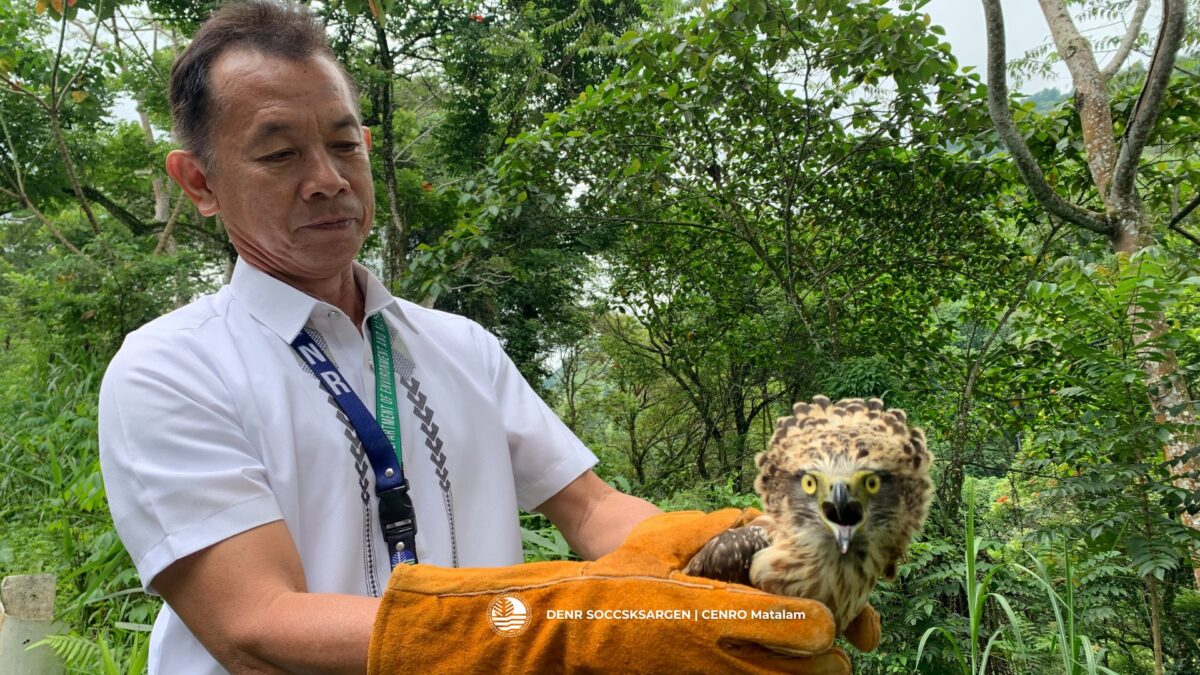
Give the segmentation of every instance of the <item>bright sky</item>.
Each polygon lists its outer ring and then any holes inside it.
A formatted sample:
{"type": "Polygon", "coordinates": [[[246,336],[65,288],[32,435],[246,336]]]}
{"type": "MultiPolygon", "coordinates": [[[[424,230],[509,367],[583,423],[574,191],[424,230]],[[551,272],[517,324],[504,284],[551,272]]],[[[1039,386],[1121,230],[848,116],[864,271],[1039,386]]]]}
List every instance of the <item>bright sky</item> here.
{"type": "MultiPolygon", "coordinates": [[[[975,65],[982,77],[986,77],[986,37],[982,2],[978,0],[933,0],[922,10],[930,15],[934,23],[946,29],[946,37],[961,65],[975,65]]],[[[1049,31],[1037,0],[1003,0],[1002,6],[1005,22],[1008,60],[1016,59],[1029,50],[1051,42],[1049,31]]],[[[1057,76],[1053,78],[1032,78],[1018,87],[1023,93],[1033,94],[1045,88],[1055,87],[1064,92],[1071,90],[1067,69],[1060,63],[1055,64],[1054,69],[1057,76]]],[[[1120,34],[1124,31],[1123,25],[1091,25],[1080,23],[1076,17],[1082,31],[1088,36],[1120,34]]],[[[1155,29],[1158,19],[1157,8],[1153,6],[1146,18],[1146,25],[1155,29]]],[[[1097,54],[1101,67],[1107,62],[1107,54],[1097,54]]],[[[1018,90],[1016,84],[1010,81],[1010,88],[1018,90]]]]}

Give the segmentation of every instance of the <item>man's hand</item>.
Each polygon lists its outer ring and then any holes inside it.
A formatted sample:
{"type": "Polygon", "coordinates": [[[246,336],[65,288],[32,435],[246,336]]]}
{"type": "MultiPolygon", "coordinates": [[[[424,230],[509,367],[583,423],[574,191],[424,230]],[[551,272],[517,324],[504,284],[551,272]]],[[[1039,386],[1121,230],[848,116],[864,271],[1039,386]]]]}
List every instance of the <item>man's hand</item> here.
{"type": "MultiPolygon", "coordinates": [[[[591,672],[787,672],[849,674],[848,656],[833,645],[836,630],[829,610],[816,601],[771,595],[746,587],[684,575],[679,569],[716,533],[748,522],[747,514],[733,509],[705,515],[697,512],[665,513],[642,522],[618,549],[592,563],[548,562],[494,569],[443,569],[421,565],[400,567],[394,571],[377,618],[370,648],[369,670],[373,673],[428,670],[482,672],[578,671],[591,672]],[[527,609],[524,622],[514,619],[513,604],[503,602],[503,597],[516,598],[527,609]],[[662,618],[644,618],[656,612],[662,618]]],[[[865,616],[864,627],[878,626],[865,616]]]]}

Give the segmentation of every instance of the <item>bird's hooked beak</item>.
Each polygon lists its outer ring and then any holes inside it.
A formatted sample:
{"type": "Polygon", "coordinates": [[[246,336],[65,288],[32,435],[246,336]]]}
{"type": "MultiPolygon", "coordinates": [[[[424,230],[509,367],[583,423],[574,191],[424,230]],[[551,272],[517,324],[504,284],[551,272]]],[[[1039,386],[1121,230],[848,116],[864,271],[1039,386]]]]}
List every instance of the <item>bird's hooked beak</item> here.
{"type": "Polygon", "coordinates": [[[852,497],[849,487],[844,481],[838,481],[833,484],[827,499],[821,506],[823,515],[832,529],[840,551],[843,555],[847,552],[854,534],[863,520],[863,508],[862,503],[852,497]]]}

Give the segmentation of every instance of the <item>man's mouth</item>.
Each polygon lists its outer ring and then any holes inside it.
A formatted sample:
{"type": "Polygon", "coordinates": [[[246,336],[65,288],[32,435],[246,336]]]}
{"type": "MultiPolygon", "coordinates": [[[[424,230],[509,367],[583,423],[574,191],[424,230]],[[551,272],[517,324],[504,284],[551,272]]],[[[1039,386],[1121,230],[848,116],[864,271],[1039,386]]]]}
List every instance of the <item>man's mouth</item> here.
{"type": "Polygon", "coordinates": [[[340,218],[324,219],[312,222],[304,226],[305,228],[326,230],[339,229],[352,226],[356,222],[356,218],[340,218]]]}

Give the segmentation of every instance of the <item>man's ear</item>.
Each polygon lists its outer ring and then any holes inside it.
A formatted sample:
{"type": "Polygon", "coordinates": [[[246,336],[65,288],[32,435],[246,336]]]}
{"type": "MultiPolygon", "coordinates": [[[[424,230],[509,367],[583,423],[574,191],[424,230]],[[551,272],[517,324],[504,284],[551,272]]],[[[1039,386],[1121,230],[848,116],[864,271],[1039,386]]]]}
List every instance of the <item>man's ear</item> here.
{"type": "Polygon", "coordinates": [[[169,176],[176,182],[196,206],[203,216],[210,216],[219,212],[220,208],[216,195],[211,189],[208,181],[207,172],[202,163],[193,153],[183,150],[173,150],[166,156],[166,170],[169,176]]]}
{"type": "Polygon", "coordinates": [[[366,147],[369,153],[372,147],[372,142],[371,133],[369,127],[364,125],[362,128],[366,147]]]}

